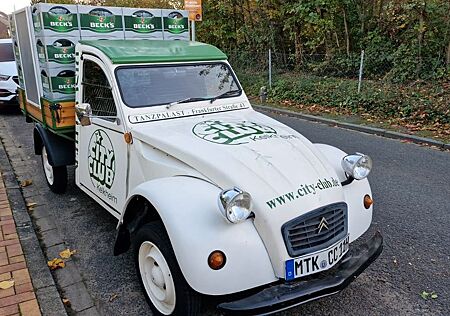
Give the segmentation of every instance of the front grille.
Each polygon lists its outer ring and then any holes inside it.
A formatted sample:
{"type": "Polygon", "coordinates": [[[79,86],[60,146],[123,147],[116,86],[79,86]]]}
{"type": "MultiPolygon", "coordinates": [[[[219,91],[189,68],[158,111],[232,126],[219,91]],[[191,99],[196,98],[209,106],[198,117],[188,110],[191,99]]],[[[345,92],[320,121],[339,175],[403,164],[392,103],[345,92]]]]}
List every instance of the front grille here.
{"type": "Polygon", "coordinates": [[[12,79],[18,86],[19,84],[19,80],[18,76],[13,76],[12,79]]]}
{"type": "Polygon", "coordinates": [[[347,234],[348,229],[347,218],[347,203],[338,203],[326,206],[307,213],[286,223],[282,227],[282,232],[285,244],[288,252],[291,257],[295,257],[314,252],[323,249],[344,238],[347,234]],[[323,224],[320,230],[321,223],[326,223],[326,228],[323,224]]]}

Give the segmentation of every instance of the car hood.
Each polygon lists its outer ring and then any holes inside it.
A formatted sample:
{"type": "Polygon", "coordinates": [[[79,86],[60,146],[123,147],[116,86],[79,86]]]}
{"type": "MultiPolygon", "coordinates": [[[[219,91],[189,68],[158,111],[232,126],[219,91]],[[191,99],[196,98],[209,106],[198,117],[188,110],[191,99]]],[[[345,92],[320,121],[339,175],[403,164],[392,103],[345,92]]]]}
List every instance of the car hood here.
{"type": "Polygon", "coordinates": [[[157,122],[134,124],[132,130],[133,136],[159,149],[191,166],[222,189],[228,189],[235,186],[250,193],[253,199],[255,216],[254,223],[273,258],[288,258],[280,230],[284,223],[309,211],[328,204],[344,201],[343,191],[334,170],[320,151],[310,141],[294,130],[252,109],[202,116],[170,119],[157,122]]]}
{"type": "Polygon", "coordinates": [[[15,76],[17,75],[17,72],[16,63],[13,61],[9,62],[0,62],[0,75],[15,76]]]}

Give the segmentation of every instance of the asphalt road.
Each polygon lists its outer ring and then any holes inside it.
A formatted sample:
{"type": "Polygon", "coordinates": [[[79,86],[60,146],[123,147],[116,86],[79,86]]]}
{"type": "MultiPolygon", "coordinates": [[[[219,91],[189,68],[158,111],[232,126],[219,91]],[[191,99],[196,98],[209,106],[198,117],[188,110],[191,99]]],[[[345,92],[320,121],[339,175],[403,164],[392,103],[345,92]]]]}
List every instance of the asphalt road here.
{"type": "MultiPolygon", "coordinates": [[[[370,155],[374,161],[374,169],[369,178],[371,183],[375,201],[374,221],[369,234],[381,229],[385,239],[385,248],[379,259],[344,291],[334,296],[289,310],[282,315],[449,315],[450,313],[450,153],[399,141],[323,125],[293,118],[273,115],[277,119],[294,128],[314,142],[327,143],[341,148],[347,152],[362,152],[370,155]],[[439,298],[425,300],[418,295],[423,291],[435,292],[439,298]]],[[[68,246],[79,251],[73,259],[82,275],[83,280],[101,313],[107,315],[145,315],[150,314],[137,280],[131,253],[114,258],[112,251],[115,235],[116,220],[74,185],[73,169],[69,170],[70,177],[68,191],[65,195],[59,196],[52,193],[47,189],[40,164],[40,157],[34,156],[32,146],[32,124],[26,124],[23,116],[16,114],[0,114],[0,119],[5,126],[7,134],[14,135],[13,142],[22,148],[30,160],[28,164],[34,166],[33,187],[40,192],[41,197],[53,214],[56,225],[68,246]]],[[[20,162],[13,161],[14,169],[21,168],[20,162]]],[[[204,314],[214,313],[211,309],[204,314]]],[[[0,131],[5,138],[5,131],[0,131]]]]}

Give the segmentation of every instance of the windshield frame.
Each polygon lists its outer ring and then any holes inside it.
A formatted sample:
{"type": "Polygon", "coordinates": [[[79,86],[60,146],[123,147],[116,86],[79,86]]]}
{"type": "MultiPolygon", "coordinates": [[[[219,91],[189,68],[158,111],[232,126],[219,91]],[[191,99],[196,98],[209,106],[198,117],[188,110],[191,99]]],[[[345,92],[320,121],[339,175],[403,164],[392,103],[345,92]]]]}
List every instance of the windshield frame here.
{"type": "MultiPolygon", "coordinates": [[[[243,89],[234,72],[229,64],[223,61],[206,61],[204,62],[195,62],[173,63],[150,64],[130,65],[121,65],[115,68],[114,72],[114,76],[117,83],[118,88],[121,100],[128,108],[135,109],[143,109],[154,108],[170,104],[171,102],[175,102],[179,100],[174,100],[170,102],[149,105],[143,106],[130,106],[123,97],[123,93],[121,85],[120,80],[118,80],[117,71],[122,69],[145,68],[150,68],[173,67],[185,66],[208,65],[225,65],[229,71],[231,75],[237,86],[236,89],[239,89],[239,94],[227,96],[220,99],[225,99],[239,97],[243,94],[243,89]]],[[[215,97],[207,98],[203,101],[187,102],[182,104],[188,104],[198,102],[202,102],[209,101],[214,98],[215,97]]]]}

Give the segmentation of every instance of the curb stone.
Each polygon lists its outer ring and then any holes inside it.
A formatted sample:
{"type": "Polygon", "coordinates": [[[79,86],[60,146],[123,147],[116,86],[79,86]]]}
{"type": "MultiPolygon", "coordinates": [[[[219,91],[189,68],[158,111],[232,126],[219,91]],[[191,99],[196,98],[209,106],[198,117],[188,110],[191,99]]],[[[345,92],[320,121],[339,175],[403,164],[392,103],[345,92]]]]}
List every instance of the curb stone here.
{"type": "Polygon", "coordinates": [[[0,146],[0,168],[5,175],[4,181],[6,190],[15,222],[17,232],[27,264],[28,269],[37,298],[40,310],[43,315],[67,315],[65,308],[61,301],[54,281],[49,269],[35,232],[33,228],[31,219],[27,211],[26,205],[17,182],[12,166],[7,155],[6,150],[2,142],[0,146]],[[42,299],[42,296],[50,296],[57,297],[59,300],[48,300],[42,299]]]}
{"type": "Polygon", "coordinates": [[[322,123],[348,129],[384,137],[394,139],[404,140],[419,144],[425,144],[438,147],[439,149],[450,150],[450,143],[446,143],[432,139],[391,131],[385,129],[361,125],[341,122],[336,120],[324,118],[312,115],[300,113],[294,111],[259,105],[251,105],[258,110],[291,116],[315,122],[322,123]]]}

